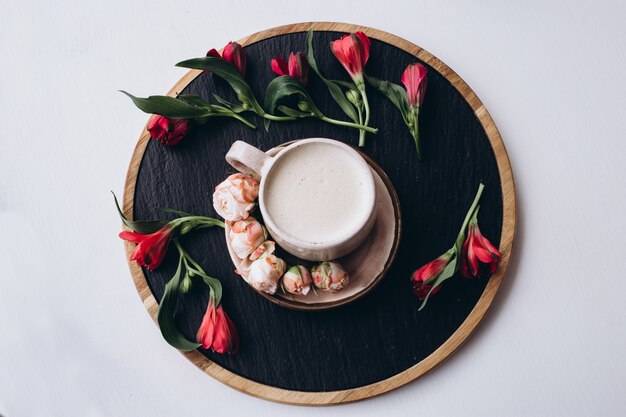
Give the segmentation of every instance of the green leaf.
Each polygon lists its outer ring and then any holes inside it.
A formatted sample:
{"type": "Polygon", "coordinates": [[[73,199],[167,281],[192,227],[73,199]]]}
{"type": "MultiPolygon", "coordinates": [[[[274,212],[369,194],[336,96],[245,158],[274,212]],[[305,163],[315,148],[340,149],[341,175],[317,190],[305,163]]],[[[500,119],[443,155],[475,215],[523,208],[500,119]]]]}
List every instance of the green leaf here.
{"type": "Polygon", "coordinates": [[[141,221],[134,221],[127,219],[121,210],[117,199],[116,194],[111,191],[114,197],[115,204],[119,215],[123,223],[133,231],[138,233],[145,234],[149,234],[155,232],[160,229],[169,222],[161,220],[141,221]]]}
{"type": "Polygon", "coordinates": [[[321,117],[323,116],[321,112],[316,107],[308,93],[298,81],[289,76],[280,76],[273,79],[268,85],[265,97],[265,105],[269,113],[273,114],[277,108],[278,102],[282,99],[293,95],[297,95],[310,106],[311,112],[321,117]]]}
{"type": "Polygon", "coordinates": [[[328,80],[334,83],[344,87],[347,89],[358,91],[358,89],[354,83],[350,81],[338,80],[328,80]]]}
{"type": "Polygon", "coordinates": [[[246,111],[247,109],[243,106],[240,104],[233,103],[223,98],[216,94],[213,94],[213,97],[221,104],[228,108],[232,111],[236,113],[240,113],[246,111]]]}
{"type": "Polygon", "coordinates": [[[183,95],[178,95],[177,98],[192,106],[198,107],[211,108],[211,104],[204,100],[204,99],[197,95],[191,94],[185,94],[183,95]]]}
{"type": "Polygon", "coordinates": [[[126,91],[120,90],[124,94],[128,96],[138,108],[146,113],[152,114],[156,114],[175,119],[187,119],[207,116],[212,114],[212,110],[190,105],[176,98],[169,96],[150,96],[146,98],[136,97],[126,91]]]}
{"type": "Polygon", "coordinates": [[[157,208],[157,210],[163,212],[168,213],[172,213],[178,215],[179,217],[183,217],[194,216],[191,214],[183,211],[167,208],[157,208]]]}
{"type": "Polygon", "coordinates": [[[356,91],[356,86],[351,83],[347,83],[329,80],[324,77],[319,70],[314,56],[313,43],[313,30],[308,30],[306,41],[307,45],[307,59],[311,68],[325,84],[333,98],[348,117],[356,123],[359,122],[357,113],[352,103],[347,98],[341,89],[339,85],[340,84],[349,86],[346,88],[352,88],[356,91]]]}
{"type": "Polygon", "coordinates": [[[212,57],[201,57],[187,60],[177,63],[176,66],[180,67],[204,70],[208,71],[225,80],[235,92],[240,101],[247,104],[258,114],[262,116],[265,112],[258,102],[248,83],[234,65],[220,58],[212,57]]]}
{"type": "Polygon", "coordinates": [[[178,300],[178,294],[183,258],[181,254],[177,270],[175,274],[165,286],[165,291],[158,310],[157,320],[162,334],[165,340],[172,346],[182,351],[191,351],[197,349],[200,345],[199,343],[190,341],[180,332],[176,326],[175,319],[176,308],[178,300]]]}
{"type": "Polygon", "coordinates": [[[425,306],[430,296],[434,290],[446,280],[452,277],[457,271],[458,257],[455,255],[441,273],[434,281],[430,290],[426,297],[423,301],[418,310],[421,311],[425,306]]]}
{"type": "Polygon", "coordinates": [[[364,75],[369,84],[375,88],[386,97],[399,109],[406,124],[409,125],[408,114],[409,109],[407,93],[404,88],[396,84],[370,76],[364,75]]]}
{"type": "Polygon", "coordinates": [[[205,283],[210,288],[214,295],[215,301],[217,307],[221,301],[222,295],[222,287],[220,281],[217,279],[209,276],[205,273],[198,271],[198,275],[200,275],[205,283]]]}
{"type": "Polygon", "coordinates": [[[191,215],[177,218],[169,222],[172,227],[176,230],[178,236],[185,235],[193,231],[203,229],[209,228],[214,226],[218,226],[224,228],[225,224],[220,220],[214,218],[203,216],[197,216],[191,215]]]}
{"type": "Polygon", "coordinates": [[[311,114],[302,112],[283,105],[280,105],[276,108],[283,113],[288,116],[300,118],[311,117],[311,114]]]}

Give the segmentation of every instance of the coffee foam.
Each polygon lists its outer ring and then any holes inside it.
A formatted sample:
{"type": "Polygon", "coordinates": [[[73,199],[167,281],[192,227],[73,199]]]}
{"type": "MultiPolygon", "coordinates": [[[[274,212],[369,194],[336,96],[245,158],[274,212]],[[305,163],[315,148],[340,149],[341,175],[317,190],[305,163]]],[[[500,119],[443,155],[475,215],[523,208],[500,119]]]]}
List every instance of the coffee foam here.
{"type": "Polygon", "coordinates": [[[349,151],[331,144],[318,142],[305,144],[291,149],[274,164],[266,179],[264,201],[266,210],[276,227],[286,234],[298,240],[312,244],[324,244],[344,240],[360,228],[369,216],[373,197],[368,168],[349,151]]]}

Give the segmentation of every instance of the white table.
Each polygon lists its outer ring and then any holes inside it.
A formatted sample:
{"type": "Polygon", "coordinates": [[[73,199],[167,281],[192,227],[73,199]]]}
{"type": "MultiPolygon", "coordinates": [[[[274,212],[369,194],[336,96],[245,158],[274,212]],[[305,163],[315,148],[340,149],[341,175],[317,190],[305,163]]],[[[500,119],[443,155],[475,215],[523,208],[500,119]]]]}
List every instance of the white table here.
{"type": "Polygon", "coordinates": [[[507,5],[499,1],[465,2],[347,2],[319,0],[313,4],[301,2],[209,2],[105,2],[0,0],[0,81],[0,284],[0,414],[6,417],[67,416],[304,416],[455,415],[626,415],[626,261],[625,182],[626,148],[626,39],[624,2],[525,1],[507,5]],[[512,163],[518,193],[519,223],[515,254],[507,279],[484,323],[466,345],[439,369],[399,390],[365,402],[319,410],[274,404],[239,393],[208,377],[165,343],[140,302],[130,278],[118,232],[120,227],[109,190],[122,193],[125,173],[135,141],[146,118],[115,90],[125,88],[142,95],[166,91],[184,72],[172,64],[251,33],[280,24],[310,20],[355,22],[392,32],[426,48],[458,72],[486,104],[502,134],[512,163]]]}

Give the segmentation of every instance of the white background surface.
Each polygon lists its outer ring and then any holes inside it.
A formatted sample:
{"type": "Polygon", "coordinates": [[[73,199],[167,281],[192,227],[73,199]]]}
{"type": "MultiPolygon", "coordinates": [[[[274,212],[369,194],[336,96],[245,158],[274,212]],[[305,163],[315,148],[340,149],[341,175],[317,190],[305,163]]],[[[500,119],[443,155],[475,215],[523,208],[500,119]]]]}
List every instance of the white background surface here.
{"type": "Polygon", "coordinates": [[[288,416],[473,415],[626,415],[626,323],[625,188],[626,92],[625,4],[621,2],[526,1],[406,2],[278,1],[247,5],[239,1],[148,2],[120,1],[0,1],[0,338],[0,414],[5,417],[70,416],[288,416]],[[288,23],[315,20],[359,23],[394,33],[427,49],[457,71],[483,100],[499,127],[511,159],[518,193],[519,227],[513,262],[500,294],[480,329],[456,355],[432,373],[395,392],[364,402],[319,410],[275,404],[240,394],[205,375],[163,341],[135,292],[117,233],[121,227],[108,190],[122,193],[128,161],[146,117],[116,90],[124,87],[140,95],[166,92],[184,72],[172,64],[262,29],[288,23]]]}

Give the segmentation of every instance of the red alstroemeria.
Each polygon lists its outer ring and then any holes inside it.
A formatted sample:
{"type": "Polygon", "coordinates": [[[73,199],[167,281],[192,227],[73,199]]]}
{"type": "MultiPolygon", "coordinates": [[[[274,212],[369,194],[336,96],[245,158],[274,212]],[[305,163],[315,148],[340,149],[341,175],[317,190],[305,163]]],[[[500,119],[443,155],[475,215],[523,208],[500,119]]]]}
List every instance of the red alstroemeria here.
{"type": "Polygon", "coordinates": [[[140,266],[144,266],[151,270],[153,270],[159,266],[163,260],[174,230],[169,223],[159,230],[151,234],[141,234],[136,232],[124,231],[119,234],[120,238],[137,244],[131,255],[130,259],[136,261],[140,266]]]}
{"type": "Polygon", "coordinates": [[[405,122],[414,140],[418,157],[421,161],[422,158],[419,133],[419,113],[424,97],[425,92],[427,85],[427,71],[425,67],[418,63],[414,63],[407,66],[401,77],[402,82],[406,88],[409,108],[405,116],[405,122]]]}
{"type": "Polygon", "coordinates": [[[170,146],[177,144],[186,136],[189,131],[190,125],[189,121],[185,119],[171,119],[161,115],[153,115],[150,120],[147,130],[149,131],[151,138],[152,138],[158,141],[163,145],[170,146]]]}
{"type": "Polygon", "coordinates": [[[215,48],[211,48],[206,54],[207,57],[211,57],[222,58],[222,57],[219,53],[215,48]]]}
{"type": "Polygon", "coordinates": [[[289,56],[288,63],[280,56],[275,57],[271,62],[271,67],[274,73],[280,76],[289,76],[299,81],[302,85],[306,85],[308,81],[308,71],[309,69],[308,62],[304,53],[300,52],[295,53],[291,52],[289,56]]]}
{"type": "MultiPolygon", "coordinates": [[[[425,284],[424,282],[414,281],[413,287],[413,291],[414,295],[418,297],[419,300],[423,300],[427,297],[431,290],[432,286],[431,284],[425,284]]],[[[442,287],[441,284],[432,291],[431,296],[437,294],[442,287]]]]}
{"type": "Polygon", "coordinates": [[[333,53],[346,70],[357,85],[358,86],[363,84],[363,69],[368,60],[370,52],[370,39],[362,32],[359,31],[355,33],[345,35],[340,39],[331,42],[331,49],[333,53]]]}
{"type": "Polygon", "coordinates": [[[229,42],[224,48],[222,54],[223,59],[233,64],[238,70],[242,75],[245,75],[247,62],[245,51],[241,45],[236,42],[229,42]]]}
{"type": "MultiPolygon", "coordinates": [[[[428,295],[432,287],[432,284],[443,271],[450,261],[452,257],[451,252],[447,252],[434,260],[416,270],[411,277],[413,284],[413,292],[420,300],[424,300],[428,295]]],[[[435,294],[440,290],[441,286],[437,286],[432,292],[431,295],[435,294]]]]}
{"type": "Polygon", "coordinates": [[[225,353],[236,354],[239,349],[239,339],[237,331],[232,321],[223,309],[222,304],[215,308],[215,299],[211,296],[209,300],[208,306],[196,336],[198,343],[201,343],[204,349],[209,349],[221,354],[225,353]]]}
{"type": "Polygon", "coordinates": [[[408,102],[410,107],[418,107],[422,104],[427,84],[427,71],[425,67],[418,63],[414,63],[407,66],[401,77],[401,81],[405,86],[408,96],[408,102]]]}
{"type": "Polygon", "coordinates": [[[498,265],[501,259],[501,254],[495,246],[487,239],[482,235],[478,226],[476,218],[477,210],[475,215],[468,227],[468,236],[463,246],[462,252],[460,269],[463,276],[467,278],[474,278],[490,274],[496,271],[498,265]]]}
{"type": "Polygon", "coordinates": [[[221,58],[234,65],[241,74],[245,76],[246,70],[247,61],[244,48],[236,42],[231,41],[225,46],[221,55],[219,53],[216,49],[212,48],[206,54],[207,57],[212,57],[221,58]]]}

